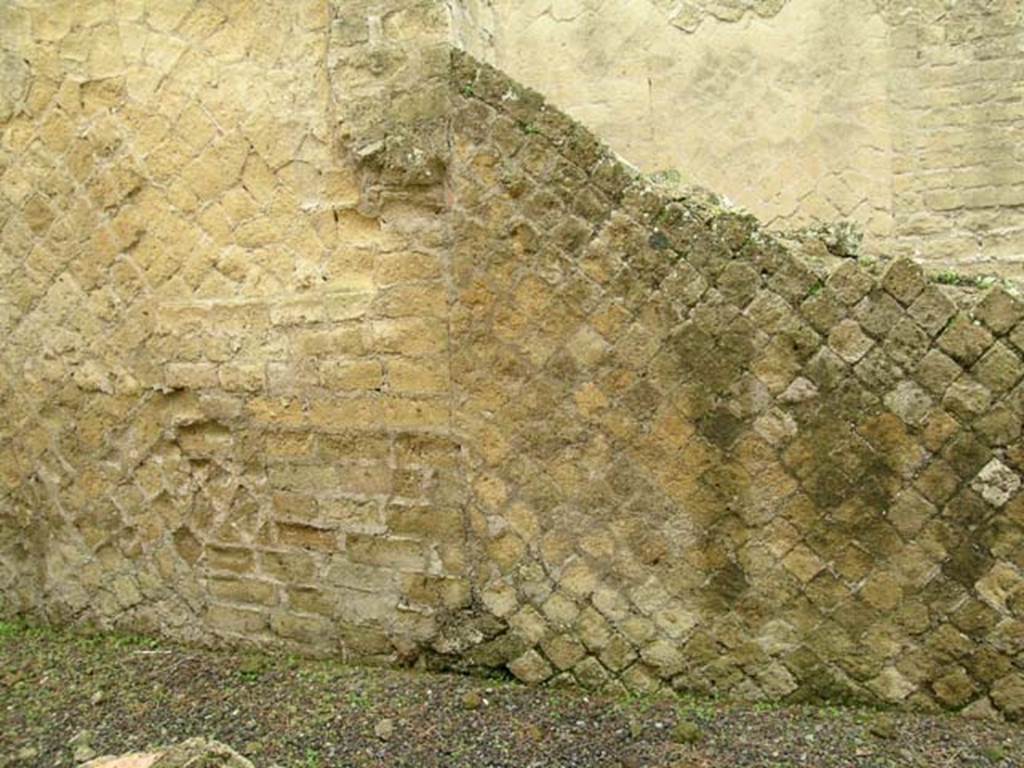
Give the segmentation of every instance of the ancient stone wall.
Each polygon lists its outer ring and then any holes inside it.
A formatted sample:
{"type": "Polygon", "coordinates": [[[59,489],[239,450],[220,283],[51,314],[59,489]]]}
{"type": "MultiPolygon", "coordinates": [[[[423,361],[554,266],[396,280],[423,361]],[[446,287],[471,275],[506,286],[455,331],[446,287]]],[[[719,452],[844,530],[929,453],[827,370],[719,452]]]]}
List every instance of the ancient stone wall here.
{"type": "Polygon", "coordinates": [[[18,71],[4,109],[2,176],[2,353],[3,581],[6,611],[37,607],[50,619],[133,627],[181,637],[287,641],[364,656],[395,651],[395,643],[432,634],[434,606],[460,606],[469,591],[460,574],[462,530],[450,429],[445,236],[438,160],[430,153],[428,127],[448,114],[437,94],[448,94],[447,18],[431,3],[280,2],[4,3],[5,58],[18,71]]]}
{"type": "Polygon", "coordinates": [[[568,680],[622,692],[670,687],[755,699],[858,699],[1010,717],[1024,714],[1023,303],[1002,288],[978,293],[931,283],[918,264],[901,259],[878,273],[849,260],[835,269],[793,254],[749,216],[669,192],[636,175],[584,128],[499,72],[451,49],[446,9],[434,0],[198,4],[90,6],[21,2],[4,6],[4,48],[25,63],[5,105],[0,172],[4,341],[0,348],[0,589],[4,614],[146,631],[195,642],[259,645],[349,658],[465,669],[502,668],[529,682],[568,680]]]}
{"type": "Polygon", "coordinates": [[[1024,241],[1024,158],[1018,136],[1024,124],[1024,20],[1019,1],[916,2],[889,0],[461,0],[457,22],[463,47],[544,94],[647,173],[668,172],[688,183],[703,185],[745,206],[773,227],[801,227],[842,218],[857,222],[865,230],[867,252],[914,256],[930,269],[1021,276],[1024,241]]]}
{"type": "Polygon", "coordinates": [[[663,685],[756,698],[856,697],[931,706],[1018,709],[1022,685],[1024,533],[1020,489],[1024,305],[999,288],[980,296],[931,284],[916,263],[899,260],[878,276],[850,261],[830,272],[793,257],[746,216],[658,195],[597,146],[592,137],[493,70],[460,60],[453,160],[456,301],[452,316],[456,422],[469,452],[470,517],[487,553],[477,578],[483,602],[531,649],[509,663],[516,675],[535,681],[565,674],[598,686],[613,677],[634,691],[663,685]]]}

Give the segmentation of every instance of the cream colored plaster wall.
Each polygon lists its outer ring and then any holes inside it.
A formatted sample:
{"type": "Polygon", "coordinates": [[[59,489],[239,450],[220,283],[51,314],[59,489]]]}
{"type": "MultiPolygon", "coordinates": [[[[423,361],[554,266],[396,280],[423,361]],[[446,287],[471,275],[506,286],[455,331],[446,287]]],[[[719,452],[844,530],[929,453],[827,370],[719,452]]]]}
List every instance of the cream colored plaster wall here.
{"type": "Polygon", "coordinates": [[[1018,135],[1023,124],[1020,4],[1013,1],[946,4],[903,0],[693,0],[466,0],[456,15],[461,45],[536,89],[593,129],[620,154],[647,172],[677,170],[684,182],[707,187],[752,210],[772,226],[790,228],[842,218],[857,221],[865,232],[869,251],[914,256],[938,268],[1019,274],[1024,252],[1024,175],[1018,135]]]}

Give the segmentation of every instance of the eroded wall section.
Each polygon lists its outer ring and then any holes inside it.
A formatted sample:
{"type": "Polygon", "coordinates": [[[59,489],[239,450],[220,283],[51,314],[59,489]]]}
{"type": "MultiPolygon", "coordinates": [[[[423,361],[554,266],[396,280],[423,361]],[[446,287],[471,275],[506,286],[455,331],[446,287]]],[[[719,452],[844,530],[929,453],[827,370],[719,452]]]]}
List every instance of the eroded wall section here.
{"type": "Polygon", "coordinates": [[[34,609],[55,621],[131,627],[186,638],[282,642],[351,655],[389,654],[434,633],[437,612],[466,601],[461,507],[452,477],[460,453],[450,437],[446,268],[436,161],[400,138],[405,123],[423,128],[441,109],[422,95],[447,91],[447,51],[429,47],[448,28],[429,3],[281,2],[6,2],[0,12],[6,76],[0,162],[0,439],[0,571],[5,611],[34,609]],[[396,177],[389,158],[407,150],[421,158],[396,177]]]}

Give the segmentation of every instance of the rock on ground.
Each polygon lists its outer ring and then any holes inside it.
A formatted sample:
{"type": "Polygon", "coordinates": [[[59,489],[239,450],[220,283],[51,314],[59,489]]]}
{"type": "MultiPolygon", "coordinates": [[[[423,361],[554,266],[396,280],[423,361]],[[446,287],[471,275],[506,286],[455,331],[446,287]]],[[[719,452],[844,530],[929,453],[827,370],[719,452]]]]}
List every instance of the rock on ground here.
{"type": "Polygon", "coordinates": [[[131,753],[117,757],[107,756],[97,758],[85,764],[81,768],[187,768],[200,765],[204,768],[254,768],[253,764],[229,747],[221,743],[200,738],[193,738],[170,747],[147,753],[131,753]]]}

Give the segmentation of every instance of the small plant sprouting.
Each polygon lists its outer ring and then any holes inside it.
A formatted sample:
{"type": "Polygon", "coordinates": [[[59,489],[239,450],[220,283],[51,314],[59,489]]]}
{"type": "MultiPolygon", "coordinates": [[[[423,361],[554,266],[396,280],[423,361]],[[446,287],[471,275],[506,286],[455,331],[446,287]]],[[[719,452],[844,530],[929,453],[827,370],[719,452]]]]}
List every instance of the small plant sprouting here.
{"type": "Polygon", "coordinates": [[[945,285],[952,285],[956,286],[973,285],[973,279],[967,276],[960,274],[953,270],[944,270],[935,274],[933,278],[934,282],[945,285]]]}
{"type": "Polygon", "coordinates": [[[717,712],[717,705],[715,699],[691,694],[689,695],[681,695],[677,707],[677,715],[682,720],[691,720],[697,723],[707,723],[713,721],[717,712]]]}
{"type": "Polygon", "coordinates": [[[678,185],[682,183],[683,179],[682,173],[678,169],[671,168],[654,172],[648,175],[648,179],[654,183],[663,183],[667,184],[678,185]]]}
{"type": "Polygon", "coordinates": [[[369,709],[371,704],[369,696],[363,690],[354,690],[349,692],[348,697],[348,703],[353,709],[362,710],[369,709]]]}

